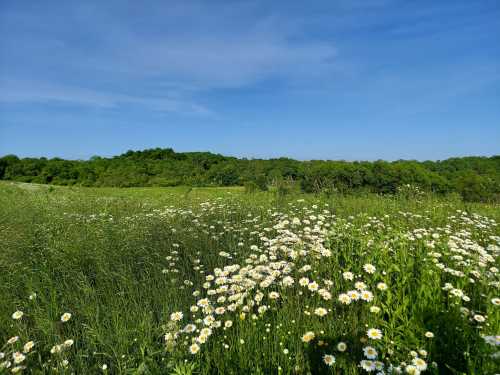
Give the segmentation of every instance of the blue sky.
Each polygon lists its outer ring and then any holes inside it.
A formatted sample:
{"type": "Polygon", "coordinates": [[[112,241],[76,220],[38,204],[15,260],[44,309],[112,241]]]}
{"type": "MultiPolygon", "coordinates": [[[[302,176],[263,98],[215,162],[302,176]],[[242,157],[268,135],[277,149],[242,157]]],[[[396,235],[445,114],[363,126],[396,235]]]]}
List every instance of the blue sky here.
{"type": "Polygon", "coordinates": [[[443,159],[451,156],[500,154],[500,3],[496,1],[451,1],[341,0],[315,1],[112,1],[59,1],[1,0],[0,11],[0,154],[76,158],[116,155],[132,148],[171,147],[178,151],[209,151],[248,158],[285,156],[301,159],[391,160],[398,159],[443,159]]]}

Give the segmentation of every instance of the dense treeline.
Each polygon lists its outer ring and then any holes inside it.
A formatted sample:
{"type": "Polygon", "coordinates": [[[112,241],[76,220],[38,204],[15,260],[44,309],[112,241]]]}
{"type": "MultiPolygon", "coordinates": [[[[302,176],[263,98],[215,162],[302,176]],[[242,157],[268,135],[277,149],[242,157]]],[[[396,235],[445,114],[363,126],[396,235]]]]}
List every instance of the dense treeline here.
{"type": "Polygon", "coordinates": [[[364,190],[379,193],[395,193],[398,189],[408,184],[419,187],[423,191],[430,191],[441,194],[460,193],[465,200],[478,201],[498,201],[500,196],[500,156],[451,158],[443,161],[348,162],[344,161],[301,161],[285,158],[264,160],[260,159],[241,159],[204,152],[177,153],[170,149],[157,148],[141,151],[130,151],[112,158],[93,157],[89,160],[66,160],[58,158],[19,158],[13,154],[0,158],[0,179],[27,182],[66,185],[128,187],[139,186],[174,186],[179,185],[202,186],[221,186],[244,185],[258,189],[265,189],[271,185],[294,185],[306,192],[348,192],[364,190]]]}

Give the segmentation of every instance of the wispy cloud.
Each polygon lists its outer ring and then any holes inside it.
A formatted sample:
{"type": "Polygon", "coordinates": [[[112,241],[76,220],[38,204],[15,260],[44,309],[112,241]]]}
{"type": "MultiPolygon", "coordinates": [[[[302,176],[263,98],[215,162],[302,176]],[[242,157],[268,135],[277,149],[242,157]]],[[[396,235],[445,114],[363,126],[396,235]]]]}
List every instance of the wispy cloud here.
{"type": "Polygon", "coordinates": [[[1,101],[72,102],[82,105],[110,108],[124,103],[143,106],[155,110],[187,113],[206,114],[212,112],[198,103],[197,96],[208,91],[221,88],[243,88],[252,86],[269,79],[280,79],[291,84],[317,81],[333,73],[337,50],[331,41],[301,40],[302,27],[300,19],[282,17],[272,12],[263,16],[254,11],[259,8],[252,2],[225,4],[214,2],[157,2],[151,8],[129,5],[124,7],[104,6],[100,3],[86,2],[62,6],[56,19],[45,7],[35,6],[18,11],[6,9],[0,20],[8,36],[0,47],[0,78],[8,79],[10,88],[0,95],[1,101]],[[146,18],[150,23],[140,22],[146,18]],[[44,23],[37,22],[44,17],[44,23]],[[36,62],[30,59],[36,55],[36,62]],[[126,87],[134,87],[133,92],[126,87]]]}
{"type": "Polygon", "coordinates": [[[148,97],[127,95],[114,93],[60,85],[55,85],[50,83],[9,80],[2,80],[0,84],[1,89],[0,94],[0,102],[7,103],[21,103],[25,102],[54,104],[61,103],[106,109],[118,109],[123,106],[138,106],[149,110],[163,112],[174,112],[187,114],[204,115],[213,115],[212,111],[202,105],[192,102],[165,97],[148,97]]]}

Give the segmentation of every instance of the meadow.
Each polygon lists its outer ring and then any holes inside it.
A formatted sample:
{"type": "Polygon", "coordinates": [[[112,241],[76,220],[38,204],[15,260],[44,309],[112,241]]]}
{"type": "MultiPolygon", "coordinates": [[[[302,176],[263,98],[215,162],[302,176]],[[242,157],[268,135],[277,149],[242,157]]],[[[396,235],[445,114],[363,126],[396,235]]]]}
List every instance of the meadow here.
{"type": "Polygon", "coordinates": [[[500,205],[464,202],[456,195],[437,197],[406,185],[395,195],[355,194],[310,194],[276,191],[246,193],[242,188],[79,188],[0,182],[0,374],[16,373],[45,374],[211,374],[496,374],[500,368],[500,205]]]}

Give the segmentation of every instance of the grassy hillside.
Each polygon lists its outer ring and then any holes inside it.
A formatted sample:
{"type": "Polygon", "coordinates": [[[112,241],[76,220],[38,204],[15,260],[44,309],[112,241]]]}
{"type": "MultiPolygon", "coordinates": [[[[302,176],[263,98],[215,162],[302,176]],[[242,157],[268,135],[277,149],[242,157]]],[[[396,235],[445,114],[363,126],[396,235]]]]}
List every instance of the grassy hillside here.
{"type": "Polygon", "coordinates": [[[411,190],[384,197],[367,193],[346,196],[334,193],[313,195],[284,190],[248,193],[241,188],[100,188],[66,187],[0,182],[0,353],[0,375],[16,369],[31,373],[120,374],[338,374],[378,373],[489,374],[499,367],[500,313],[499,287],[500,211],[497,204],[470,203],[411,190]]]}

